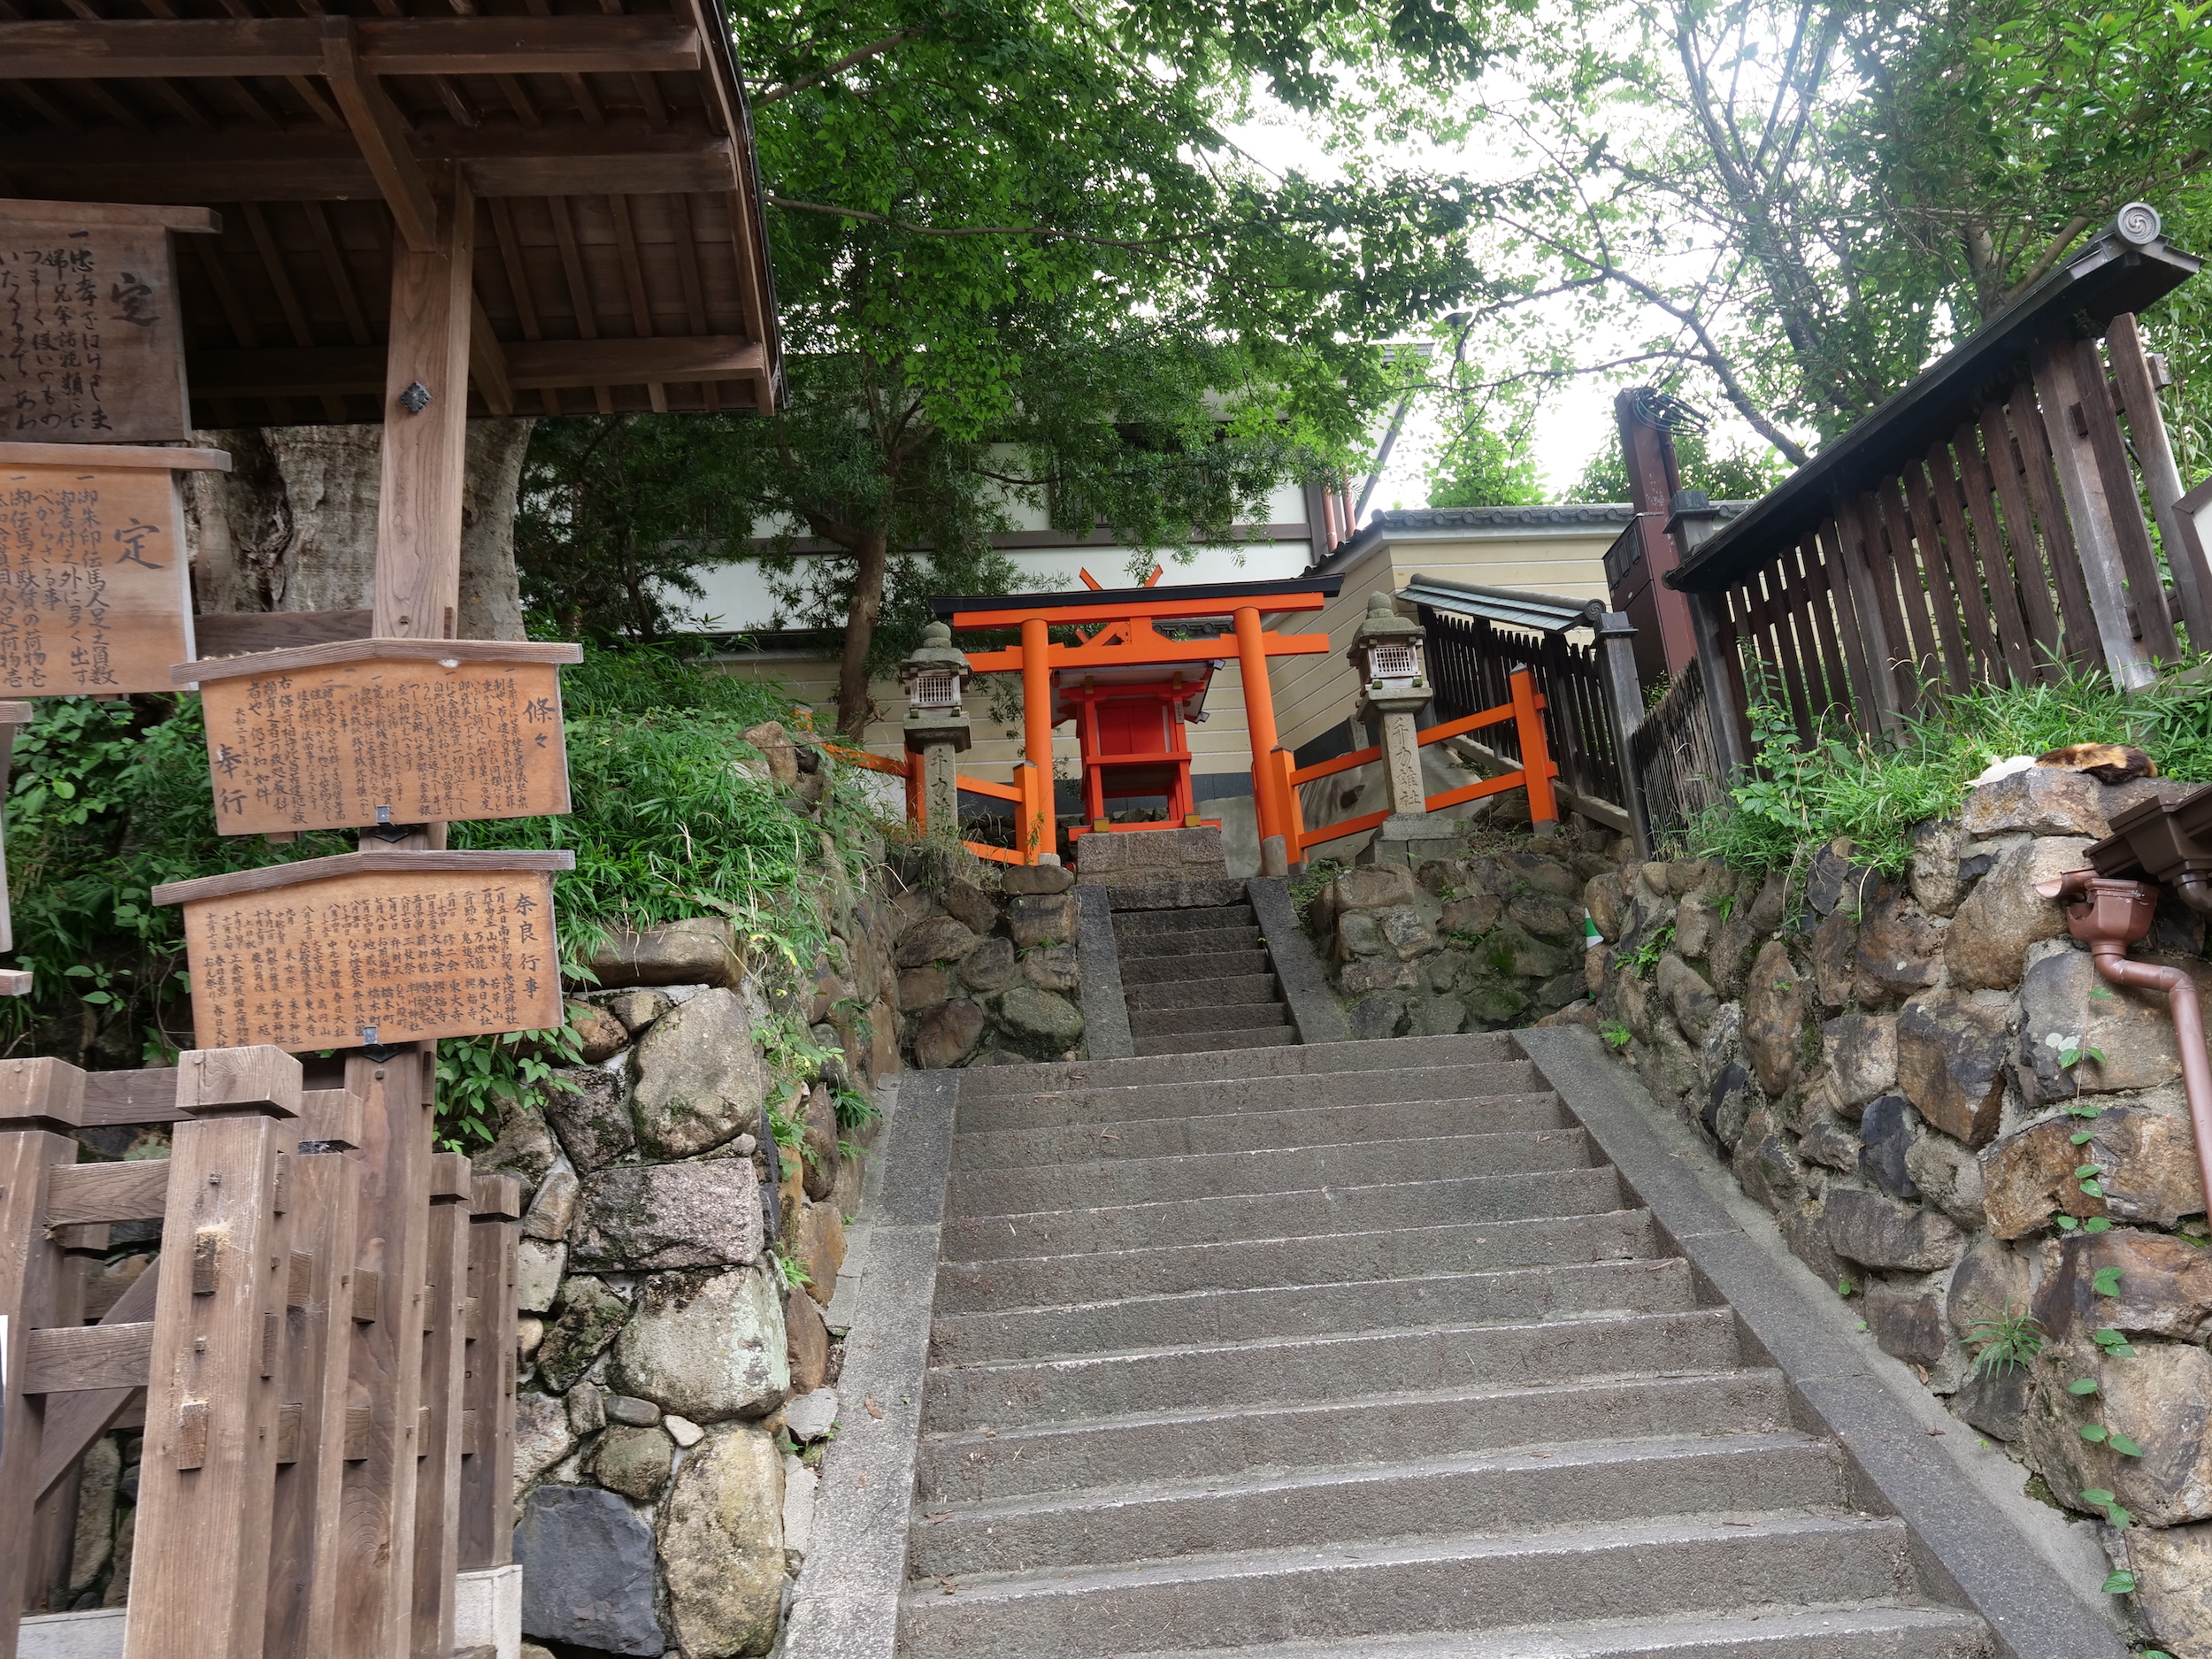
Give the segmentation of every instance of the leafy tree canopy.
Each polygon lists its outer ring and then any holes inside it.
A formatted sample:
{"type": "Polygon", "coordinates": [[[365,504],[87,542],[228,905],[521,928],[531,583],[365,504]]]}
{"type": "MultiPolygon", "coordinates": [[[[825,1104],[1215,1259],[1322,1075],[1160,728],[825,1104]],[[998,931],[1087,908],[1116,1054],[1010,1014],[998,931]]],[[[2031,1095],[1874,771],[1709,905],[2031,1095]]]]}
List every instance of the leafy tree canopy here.
{"type": "Polygon", "coordinates": [[[1456,78],[1485,61],[1484,14],[1425,0],[1378,11],[1345,0],[1164,0],[1155,6],[997,0],[745,0],[732,19],[749,80],[787,357],[788,407],[765,419],[625,421],[619,437],[544,427],[529,476],[540,503],[523,552],[534,585],[573,595],[606,626],[649,636],[669,622],[641,593],[654,578],[680,592],[686,557],[643,550],[680,540],[729,557],[756,532],[790,620],[844,631],[837,725],[856,733],[867,719],[867,682],[918,633],[924,593],[1003,589],[1013,574],[989,541],[1026,510],[1065,531],[1102,526],[1146,552],[1184,549],[1254,516],[1284,478],[1333,476],[1353,457],[1386,382],[1374,340],[1488,288],[1471,251],[1478,204],[1466,186],[1354,164],[1339,181],[1275,175],[1239,152],[1219,132],[1260,77],[1287,99],[1316,107],[1334,97],[1340,67],[1391,62],[1456,78]],[[663,505],[645,506],[629,469],[676,482],[663,505]]]}
{"type": "MultiPolygon", "coordinates": [[[[1683,488],[1703,491],[1711,500],[1745,501],[1756,499],[1780,482],[1786,470],[1771,451],[1744,445],[1717,449],[1706,434],[1689,428],[1671,434],[1683,488]]],[[[1632,500],[1624,459],[1617,442],[1609,442],[1594,451],[1574,488],[1574,499],[1584,502],[1621,503],[1632,500]]]]}
{"type": "Polygon", "coordinates": [[[1430,507],[1448,508],[1533,504],[1546,500],[1536,455],[1525,422],[1498,433],[1484,424],[1473,424],[1459,431],[1432,472],[1429,494],[1430,507]]]}

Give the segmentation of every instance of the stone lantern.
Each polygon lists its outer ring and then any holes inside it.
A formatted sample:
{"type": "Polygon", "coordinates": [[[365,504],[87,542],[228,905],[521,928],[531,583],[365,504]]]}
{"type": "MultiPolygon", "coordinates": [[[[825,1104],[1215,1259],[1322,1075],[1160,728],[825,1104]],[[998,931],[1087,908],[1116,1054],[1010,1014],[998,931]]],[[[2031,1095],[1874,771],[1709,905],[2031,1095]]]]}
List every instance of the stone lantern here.
{"type": "Polygon", "coordinates": [[[972,733],[962,703],[971,668],[966,656],[952,644],[951,628],[941,620],[926,626],[921,645],[900,664],[898,672],[910,702],[902,732],[907,752],[922,757],[922,799],[926,825],[956,835],[958,826],[957,756],[970,748],[972,733]]]}
{"type": "Polygon", "coordinates": [[[1397,613],[1393,595],[1380,589],[1369,596],[1367,613],[1355,633],[1348,657],[1360,678],[1359,719],[1379,719],[1390,812],[1362,857],[1365,862],[1414,864],[1439,853],[1435,843],[1451,841],[1455,831],[1448,822],[1428,818],[1417,726],[1417,717],[1433,695],[1426,675],[1423,631],[1418,622],[1397,613]]]}

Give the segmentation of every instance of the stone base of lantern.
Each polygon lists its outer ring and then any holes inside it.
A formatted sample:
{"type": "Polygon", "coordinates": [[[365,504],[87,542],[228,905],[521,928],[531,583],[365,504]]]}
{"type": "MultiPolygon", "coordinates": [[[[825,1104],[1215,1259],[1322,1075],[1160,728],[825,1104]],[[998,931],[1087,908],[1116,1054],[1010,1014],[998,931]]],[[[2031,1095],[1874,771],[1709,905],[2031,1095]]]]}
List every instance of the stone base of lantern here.
{"type": "Polygon", "coordinates": [[[1367,865],[1391,864],[1417,867],[1422,861],[1448,856],[1451,846],[1458,838],[1459,820],[1435,816],[1394,813],[1380,825],[1370,842],[1355,858],[1355,864],[1367,865]]]}

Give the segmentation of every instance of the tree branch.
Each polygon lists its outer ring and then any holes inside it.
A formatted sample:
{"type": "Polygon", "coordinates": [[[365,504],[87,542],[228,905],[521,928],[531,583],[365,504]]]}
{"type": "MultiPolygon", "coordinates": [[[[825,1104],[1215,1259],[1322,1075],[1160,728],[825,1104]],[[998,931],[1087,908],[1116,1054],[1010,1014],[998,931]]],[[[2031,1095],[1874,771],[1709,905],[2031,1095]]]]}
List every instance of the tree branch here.
{"type": "Polygon", "coordinates": [[[1064,241],[1145,252],[1170,245],[1170,238],[1139,241],[1103,237],[1084,233],[1040,227],[936,227],[923,226],[869,211],[769,196],[764,198],[768,204],[788,211],[812,212],[882,225],[916,234],[950,237],[1032,237],[1064,241]]]}
{"type": "Polygon", "coordinates": [[[750,101],[755,108],[791,96],[856,64],[882,54],[927,33],[927,25],[918,28],[905,30],[854,50],[819,69],[783,84],[768,88],[754,94],[750,101]]]}

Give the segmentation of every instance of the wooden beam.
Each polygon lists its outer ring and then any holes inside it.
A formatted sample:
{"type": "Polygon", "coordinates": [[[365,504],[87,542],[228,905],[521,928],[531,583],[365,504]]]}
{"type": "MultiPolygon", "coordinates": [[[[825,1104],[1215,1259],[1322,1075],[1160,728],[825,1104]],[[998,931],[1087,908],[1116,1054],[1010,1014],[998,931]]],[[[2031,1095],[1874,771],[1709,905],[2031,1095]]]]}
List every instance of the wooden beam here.
{"type": "Polygon", "coordinates": [[[449,169],[442,234],[434,250],[403,247],[395,253],[384,394],[384,432],[374,578],[373,634],[380,637],[452,638],[459,599],[459,567],[476,213],[467,185],[449,169]]]}
{"type": "MultiPolygon", "coordinates": [[[[36,1476],[36,1491],[42,1497],[126,1412],[138,1389],[124,1387],[104,1392],[78,1392],[48,1402],[36,1476]]],[[[159,1273],[150,1268],[134,1279],[100,1321],[102,1325],[134,1324],[151,1318],[154,1310],[159,1273]]]]}
{"type": "MultiPolygon", "coordinates": [[[[369,610],[349,611],[206,614],[195,619],[195,642],[202,660],[369,637],[373,616],[369,610]]],[[[134,1118],[101,1120],[137,1122],[166,1120],[134,1118]]],[[[103,1077],[126,1074],[99,1073],[103,1077]]]]}
{"type": "MultiPolygon", "coordinates": [[[[363,73],[373,76],[695,72],[703,63],[699,33],[692,25],[659,16],[558,16],[361,19],[357,25],[363,73]]],[[[26,81],[326,75],[323,27],[332,19],[233,18],[226,19],[0,21],[0,58],[9,79],[26,81]]]]}
{"type": "MultiPolygon", "coordinates": [[[[2126,571],[2110,504],[2106,498],[2103,480],[2089,438],[2075,430],[2070,411],[2085,395],[2078,383],[2074,354],[2070,344],[2037,346],[2030,357],[2036,396],[2041,406],[2065,510],[2082,569],[2108,672],[2124,690],[2132,692],[2150,683],[2156,676],[2133,636],[2127,612],[2126,571]]],[[[2139,595],[2139,603],[2163,603],[2162,593],[2139,595]]]]}
{"type": "Polygon", "coordinates": [[[62,203],[25,198],[0,198],[0,220],[12,224],[65,224],[74,228],[134,228],[154,227],[190,234],[219,234],[223,227],[220,215],[209,209],[171,205],[108,203],[62,203]]]}
{"type": "Polygon", "coordinates": [[[2135,315],[2124,312],[2111,319],[2106,342],[2121,401],[2128,419],[2129,434],[2182,606],[2193,648],[2200,651],[2212,642],[2212,571],[2208,571],[2194,539],[2184,532],[2177,505],[2184,491],[2135,315]]]}
{"type": "Polygon", "coordinates": [[[46,1394],[143,1387],[147,1383],[154,1327],[150,1320],[129,1324],[86,1325],[33,1331],[28,1343],[24,1388],[27,1393],[46,1394]]]}
{"type": "Polygon", "coordinates": [[[410,150],[405,122],[361,60],[357,35],[362,27],[345,16],[319,19],[324,73],[410,252],[427,255],[438,247],[439,211],[427,181],[410,150]]]}
{"type": "MultiPolygon", "coordinates": [[[[217,134],[165,133],[158,153],[147,154],[142,139],[111,127],[77,135],[41,131],[10,138],[8,174],[12,182],[54,199],[96,201],[125,195],[150,204],[216,201],[337,201],[376,196],[380,188],[349,130],[273,134],[242,128],[217,134]]],[[[443,125],[404,134],[403,146],[423,169],[460,161],[474,194],[485,198],[578,194],[698,192],[726,188],[732,149],[728,139],[695,131],[649,131],[634,121],[593,128],[572,125],[521,129],[503,125],[466,129],[443,125]]]]}
{"type": "Polygon", "coordinates": [[[515,405],[505,352],[483,310],[481,301],[471,292],[472,317],[469,350],[472,384],[495,416],[512,416],[515,405]]]}
{"type": "Polygon", "coordinates": [[[47,1226],[161,1219],[164,1215],[170,1170],[166,1160],[142,1159],[104,1164],[74,1165],[50,1175],[46,1216],[47,1226]]]}
{"type": "MultiPolygon", "coordinates": [[[[511,342],[503,345],[507,384],[514,390],[757,379],[764,373],[764,352],[759,343],[728,335],[694,339],[664,336],[648,340],[511,342]]],[[[310,350],[271,349],[254,352],[203,352],[188,354],[188,370],[196,396],[305,396],[323,390],[370,394],[384,390],[386,355],[372,348],[319,348],[310,350]]]]}

